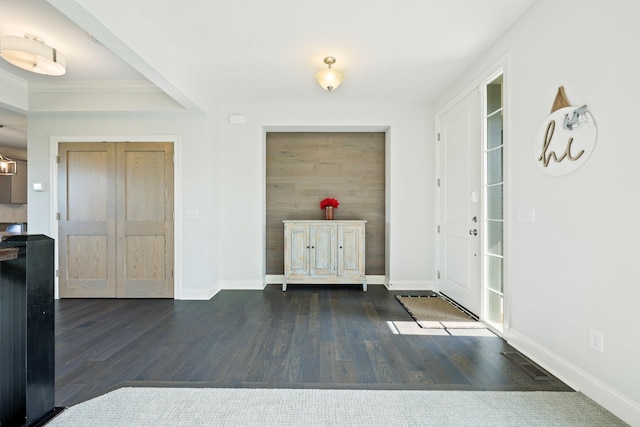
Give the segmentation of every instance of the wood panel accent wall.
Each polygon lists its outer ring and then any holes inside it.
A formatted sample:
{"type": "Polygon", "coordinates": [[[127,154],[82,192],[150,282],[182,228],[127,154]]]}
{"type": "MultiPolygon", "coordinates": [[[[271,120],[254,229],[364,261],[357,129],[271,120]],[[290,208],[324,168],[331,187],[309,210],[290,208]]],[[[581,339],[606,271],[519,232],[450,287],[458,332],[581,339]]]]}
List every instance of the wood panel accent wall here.
{"type": "Polygon", "coordinates": [[[357,219],[366,221],[366,258],[365,273],[371,275],[385,275],[385,134],[381,132],[338,132],[334,133],[302,132],[268,132],[266,140],[266,274],[284,274],[283,246],[283,220],[308,220],[323,219],[324,212],[319,209],[320,201],[327,197],[336,198],[341,204],[334,212],[334,219],[339,220],[357,219]]]}

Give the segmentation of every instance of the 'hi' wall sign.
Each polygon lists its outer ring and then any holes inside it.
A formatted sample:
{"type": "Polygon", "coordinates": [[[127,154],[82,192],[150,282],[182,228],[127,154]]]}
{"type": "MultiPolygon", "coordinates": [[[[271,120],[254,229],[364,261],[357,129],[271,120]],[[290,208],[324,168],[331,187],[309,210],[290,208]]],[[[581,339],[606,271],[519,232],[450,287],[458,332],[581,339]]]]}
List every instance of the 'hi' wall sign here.
{"type": "Polygon", "coordinates": [[[581,167],[587,161],[595,147],[596,139],[596,125],[594,119],[588,111],[586,104],[580,107],[570,106],[563,88],[560,86],[550,114],[541,126],[534,143],[534,154],[539,168],[548,175],[559,176],[569,174],[581,167]]]}

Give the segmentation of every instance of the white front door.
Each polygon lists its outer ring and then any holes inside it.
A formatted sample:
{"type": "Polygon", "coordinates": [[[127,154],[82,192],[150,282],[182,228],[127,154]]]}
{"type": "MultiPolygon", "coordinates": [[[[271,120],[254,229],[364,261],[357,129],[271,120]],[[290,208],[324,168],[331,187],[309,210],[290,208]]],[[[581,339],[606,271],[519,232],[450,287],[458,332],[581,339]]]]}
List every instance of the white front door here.
{"type": "Polygon", "coordinates": [[[481,188],[480,159],[482,146],[481,129],[481,111],[480,94],[474,90],[450,108],[437,116],[437,123],[439,131],[439,140],[437,144],[438,183],[438,218],[437,281],[439,291],[477,315],[481,315],[481,289],[480,270],[481,254],[480,250],[481,210],[481,188]]]}

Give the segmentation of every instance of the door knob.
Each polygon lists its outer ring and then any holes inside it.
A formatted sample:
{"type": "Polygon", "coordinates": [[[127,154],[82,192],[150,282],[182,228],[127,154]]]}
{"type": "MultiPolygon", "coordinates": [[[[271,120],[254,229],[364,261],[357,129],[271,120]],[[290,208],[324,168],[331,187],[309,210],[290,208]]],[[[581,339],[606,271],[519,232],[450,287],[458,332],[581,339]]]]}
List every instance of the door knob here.
{"type": "Polygon", "coordinates": [[[472,229],[474,230],[469,230],[469,234],[475,236],[477,236],[478,232],[478,230],[476,229],[472,229]]]}

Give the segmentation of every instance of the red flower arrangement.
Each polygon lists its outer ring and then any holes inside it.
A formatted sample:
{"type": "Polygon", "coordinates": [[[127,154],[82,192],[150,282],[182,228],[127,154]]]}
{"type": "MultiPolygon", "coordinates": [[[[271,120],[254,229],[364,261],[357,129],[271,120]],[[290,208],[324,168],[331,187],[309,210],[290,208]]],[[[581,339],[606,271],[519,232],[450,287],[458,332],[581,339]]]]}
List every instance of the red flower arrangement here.
{"type": "Polygon", "coordinates": [[[321,210],[327,207],[332,207],[337,209],[339,205],[339,203],[337,199],[333,198],[326,198],[320,202],[320,208],[321,210]]]}

